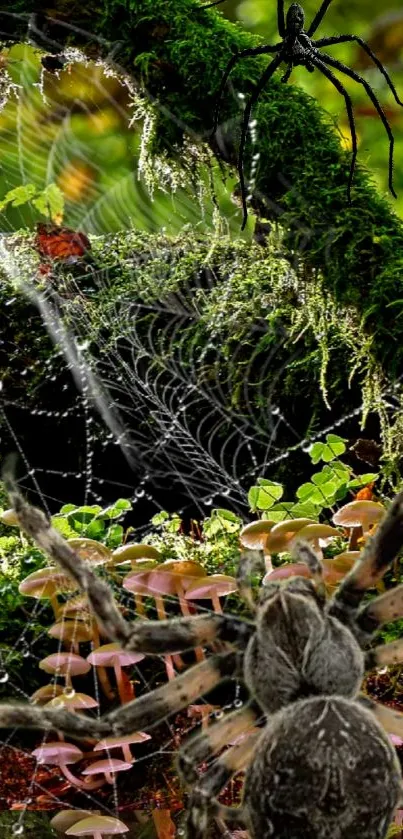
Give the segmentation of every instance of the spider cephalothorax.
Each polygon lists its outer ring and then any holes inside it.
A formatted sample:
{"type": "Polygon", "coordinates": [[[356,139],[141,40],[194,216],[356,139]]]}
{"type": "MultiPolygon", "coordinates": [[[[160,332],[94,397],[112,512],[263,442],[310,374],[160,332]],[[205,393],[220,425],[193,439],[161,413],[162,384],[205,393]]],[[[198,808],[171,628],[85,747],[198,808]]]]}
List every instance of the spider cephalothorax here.
{"type": "Polygon", "coordinates": [[[403,584],[361,606],[365,591],[380,580],[403,545],[403,491],[395,498],[385,518],[334,596],[326,601],[319,560],[307,544],[296,545],[297,558],[309,565],[313,580],[296,577],[286,582],[270,584],[255,603],[249,578],[263,560],[259,553],[243,553],[238,570],[238,589],[255,615],[253,620],[213,613],[160,621],[136,620],[132,625],[122,617],[110,589],[51,526],[44,514],[23,500],[10,474],[3,477],[21,528],[85,591],[96,618],[106,635],[126,649],[153,655],[175,653],[201,646],[214,648],[213,654],[164,685],[96,719],[60,708],[0,703],[0,728],[17,727],[61,731],[74,738],[117,736],[152,727],[170,714],[175,714],[226,679],[243,679],[251,697],[240,710],[230,713],[184,743],[178,757],[178,770],[190,790],[185,833],[188,839],[205,839],[211,816],[246,826],[252,839],[384,839],[395,809],[400,802],[402,777],[395,751],[385,731],[403,736],[403,716],[357,693],[365,670],[403,661],[403,640],[373,647],[367,653],[361,648],[381,625],[403,615],[403,584]],[[216,798],[231,777],[243,769],[246,773],[242,807],[226,808],[216,798]],[[207,763],[207,770],[201,776],[198,767],[207,763]]]}
{"type": "MultiPolygon", "coordinates": [[[[343,84],[332,71],[335,69],[362,85],[381,119],[389,139],[389,189],[395,198],[392,175],[394,138],[388,121],[376,95],[369,84],[363,77],[343,63],[322,52],[322,47],[329,46],[340,43],[355,42],[363,48],[383,75],[398,104],[403,105],[384,66],[361,37],[354,35],[344,35],[312,40],[312,36],[321,22],[332,0],[324,0],[308,29],[304,30],[305,18],[303,8],[297,3],[291,4],[285,17],[284,12],[284,0],[277,0],[278,31],[282,40],[276,44],[244,49],[230,58],[223,75],[217,97],[212,136],[216,133],[218,122],[220,102],[229,76],[236,63],[244,57],[274,54],[274,58],[263,73],[246,105],[242,122],[241,135],[238,159],[238,167],[242,198],[243,212],[243,230],[247,219],[246,194],[243,163],[247,132],[252,110],[265,86],[282,63],[286,64],[287,68],[281,80],[287,82],[294,66],[303,65],[311,72],[316,68],[329,80],[344,99],[350,128],[352,147],[352,156],[347,186],[348,203],[351,203],[351,190],[357,154],[357,138],[351,98],[343,84]]],[[[208,6],[218,5],[224,0],[217,0],[208,6]]]]}

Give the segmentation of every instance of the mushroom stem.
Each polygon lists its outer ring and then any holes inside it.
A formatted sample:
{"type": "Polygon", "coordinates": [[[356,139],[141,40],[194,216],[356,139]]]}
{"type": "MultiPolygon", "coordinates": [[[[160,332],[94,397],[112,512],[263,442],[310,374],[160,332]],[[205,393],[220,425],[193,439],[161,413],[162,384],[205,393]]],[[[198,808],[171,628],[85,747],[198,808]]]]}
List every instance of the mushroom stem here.
{"type": "Polygon", "coordinates": [[[56,593],[54,593],[50,595],[50,601],[54,614],[56,621],[57,621],[59,613],[60,605],[56,593]]]}
{"type": "Polygon", "coordinates": [[[135,761],[130,750],[129,744],[126,743],[122,743],[121,746],[123,753],[124,758],[127,762],[131,763],[135,761]]]}
{"type": "MultiPolygon", "coordinates": [[[[111,685],[106,669],[100,665],[97,669],[97,675],[104,695],[107,699],[112,700],[115,698],[116,694],[111,685]]],[[[93,639],[91,646],[92,652],[100,646],[100,638],[98,625],[94,617],[92,622],[93,634],[93,639]]]]}
{"type": "Polygon", "coordinates": [[[211,591],[211,598],[214,610],[217,613],[221,613],[222,615],[222,609],[218,595],[214,587],[211,591]]]}
{"type": "MultiPolygon", "coordinates": [[[[161,620],[166,620],[167,618],[162,596],[157,594],[153,594],[155,601],[158,618],[161,620]]],[[[167,675],[169,680],[175,679],[175,671],[173,665],[173,658],[177,664],[177,656],[172,656],[168,654],[164,656],[165,660],[167,675]]],[[[180,660],[180,666],[184,666],[181,658],[180,660]]]]}
{"type": "Polygon", "coordinates": [[[114,782],[114,775],[111,773],[107,771],[104,771],[104,775],[106,780],[109,784],[113,784],[114,782]]]}
{"type": "MultiPolygon", "coordinates": [[[[187,617],[191,615],[189,605],[185,597],[184,589],[181,581],[179,577],[175,581],[176,592],[179,600],[181,610],[183,615],[187,617]]],[[[204,660],[205,658],[203,651],[201,647],[198,647],[194,649],[196,660],[199,662],[204,660]]]]}
{"type": "Polygon", "coordinates": [[[74,690],[71,679],[71,674],[70,672],[66,672],[65,675],[65,686],[67,689],[74,690]]]}
{"type": "Polygon", "coordinates": [[[122,674],[122,669],[117,656],[114,660],[114,671],[120,700],[122,704],[125,704],[129,699],[126,694],[125,686],[122,674]]]}
{"type": "Polygon", "coordinates": [[[135,593],[135,599],[136,613],[144,618],[146,617],[145,609],[143,601],[143,598],[141,594],[135,593]]]}
{"type": "MultiPolygon", "coordinates": [[[[66,764],[62,763],[64,764],[60,764],[60,768],[63,774],[70,783],[75,786],[80,788],[93,789],[97,788],[93,784],[94,782],[89,783],[85,781],[82,781],[71,773],[66,764]]],[[[97,787],[99,784],[99,780],[96,783],[97,787]]]]}

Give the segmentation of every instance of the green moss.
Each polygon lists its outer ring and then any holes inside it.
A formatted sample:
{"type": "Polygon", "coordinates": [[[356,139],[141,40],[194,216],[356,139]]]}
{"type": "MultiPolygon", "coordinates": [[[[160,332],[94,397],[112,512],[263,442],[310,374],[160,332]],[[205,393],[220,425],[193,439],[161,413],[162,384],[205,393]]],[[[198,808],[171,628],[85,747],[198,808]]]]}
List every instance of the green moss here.
{"type": "MultiPolygon", "coordinates": [[[[282,450],[292,448],[297,441],[330,424],[329,408],[341,418],[356,410],[364,425],[369,412],[377,413],[388,457],[396,462],[403,449],[403,432],[397,420],[393,427],[380,395],[386,381],[374,351],[375,340],[366,337],[354,306],[342,306],[332,297],[321,274],[308,274],[303,263],[293,269],[283,253],[281,238],[273,235],[266,248],[220,236],[208,242],[189,228],[175,239],[132,231],[92,240],[92,272],[84,274],[81,266],[58,269],[57,279],[52,281],[59,291],[64,325],[88,343],[88,351],[107,367],[114,358],[114,367],[125,360],[133,371],[133,347],[142,352],[151,383],[158,374],[160,389],[173,381],[196,384],[206,401],[195,404],[193,421],[200,422],[207,405],[221,403],[226,421],[218,432],[223,442],[232,424],[251,423],[257,435],[267,439],[272,406],[279,407],[290,426],[283,425],[278,443],[282,450]]],[[[7,398],[28,400],[37,407],[46,394],[53,400],[54,385],[47,385],[50,371],[59,377],[63,366],[44,330],[40,316],[19,291],[17,282],[11,283],[4,278],[0,290],[3,303],[13,301],[7,308],[4,355],[8,361],[7,398]],[[32,370],[26,356],[35,358],[40,355],[32,370]],[[28,334],[17,323],[30,323],[28,334]],[[28,371],[21,379],[22,359],[28,371]],[[52,357],[51,368],[44,364],[52,357]]],[[[30,238],[17,236],[13,247],[18,266],[17,277],[33,277],[38,256],[30,247],[30,238]]],[[[153,417],[145,416],[147,428],[153,417]]],[[[46,294],[48,279],[41,285],[46,294]]],[[[53,410],[54,403],[44,407],[53,410]]]]}
{"type": "MultiPolygon", "coordinates": [[[[284,243],[289,252],[299,252],[310,267],[321,269],[326,288],[338,305],[355,308],[368,336],[374,337],[373,354],[391,376],[402,371],[400,331],[402,305],[403,231],[386,200],[378,196],[368,174],[358,165],[354,181],[352,207],[347,206],[346,191],[350,155],[342,150],[334,126],[315,101],[292,84],[282,85],[277,75],[262,94],[256,112],[260,158],[257,176],[257,189],[266,216],[277,216],[287,234],[284,243]]],[[[60,44],[81,45],[90,56],[97,51],[107,56],[110,44],[120,42],[116,60],[145,90],[154,119],[147,154],[162,154],[174,164],[187,168],[181,150],[185,132],[197,141],[207,138],[211,127],[216,95],[225,66],[231,54],[260,41],[222,17],[217,10],[204,10],[196,0],[106,0],[92,5],[55,0],[50,9],[43,6],[49,16],[48,32],[56,34],[60,44]],[[86,37],[73,26],[79,26],[107,39],[107,44],[85,44],[86,37]],[[74,25],[67,29],[57,24],[57,18],[74,25]]],[[[227,163],[235,165],[241,115],[238,103],[232,95],[225,95],[219,117],[226,126],[227,163]]],[[[265,58],[247,58],[236,64],[231,77],[235,89],[249,97],[267,62],[265,58]]],[[[16,12],[31,11],[32,0],[17,0],[16,12]]],[[[248,146],[246,153],[246,171],[251,150],[248,146]]],[[[9,7],[0,2],[0,11],[9,7]]],[[[20,37],[26,37],[25,25],[20,37]]]]}

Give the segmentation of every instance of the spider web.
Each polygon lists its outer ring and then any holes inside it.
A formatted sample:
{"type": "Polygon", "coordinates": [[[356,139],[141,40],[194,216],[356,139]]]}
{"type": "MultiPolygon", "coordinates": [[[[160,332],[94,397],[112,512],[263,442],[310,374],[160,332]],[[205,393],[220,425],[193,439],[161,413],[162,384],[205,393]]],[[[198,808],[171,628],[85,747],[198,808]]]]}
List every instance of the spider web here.
{"type": "MultiPolygon", "coordinates": [[[[85,306],[79,306],[66,328],[63,298],[52,285],[40,291],[36,283],[22,280],[19,265],[9,244],[8,233],[27,222],[27,215],[17,208],[4,218],[0,248],[3,270],[38,309],[44,334],[55,344],[46,361],[48,382],[65,382],[54,395],[54,411],[40,405],[33,410],[23,397],[10,398],[5,384],[0,393],[2,454],[14,449],[20,456],[20,487],[49,512],[55,513],[64,502],[105,504],[122,495],[131,500],[136,516],[136,538],[139,542],[153,513],[167,506],[183,515],[205,515],[214,506],[223,505],[248,519],[247,490],[259,474],[269,477],[275,465],[290,458],[291,453],[307,451],[310,443],[335,430],[358,435],[362,404],[349,413],[332,413],[330,421],[307,441],[269,397],[263,385],[275,363],[275,353],[268,355],[253,397],[245,376],[244,408],[241,417],[228,398],[232,384],[231,378],[202,382],[199,364],[208,353],[221,365],[220,346],[211,340],[191,364],[179,340],[177,351],[170,353],[174,340],[196,316],[193,301],[198,282],[147,307],[148,329],[143,331],[144,305],[124,296],[111,300],[100,322],[96,349],[87,339],[92,324],[85,306]],[[52,440],[50,465],[43,466],[43,447],[52,440]],[[265,421],[255,410],[260,395],[265,421]],[[111,324],[119,325],[110,341],[111,324]]],[[[122,175],[111,183],[102,179],[102,164],[93,158],[76,118],[77,108],[95,121],[105,100],[129,147],[141,127],[138,122],[128,129],[130,96],[109,88],[104,67],[91,76],[97,96],[61,106],[57,86],[48,89],[45,78],[39,78],[32,90],[32,52],[20,57],[22,92],[5,107],[2,145],[9,164],[2,192],[35,179],[49,184],[62,170],[91,171],[98,177],[87,181],[84,208],[80,201],[70,201],[64,223],[88,233],[109,235],[111,250],[114,246],[114,230],[127,230],[128,241],[135,221],[126,209],[134,204],[144,230],[164,229],[168,235],[184,231],[189,220],[203,232],[218,236],[222,230],[214,205],[203,194],[196,210],[193,195],[185,189],[154,193],[154,204],[142,185],[122,163],[122,175]],[[41,120],[56,119],[58,131],[39,151],[34,119],[35,112],[41,120]]],[[[131,837],[143,835],[125,795],[122,805],[122,780],[112,782],[110,797],[84,791],[71,804],[61,792],[59,775],[53,791],[48,784],[57,773],[26,762],[33,746],[24,747],[23,737],[13,732],[2,739],[3,766],[13,764],[30,774],[23,799],[17,797],[10,782],[6,806],[15,811],[10,827],[12,835],[23,835],[29,830],[31,814],[44,811],[44,827],[48,819],[48,812],[73,807],[100,809],[104,815],[115,815],[130,823],[131,837]]],[[[49,610],[39,602],[28,602],[26,627],[13,644],[13,653],[21,657],[21,675],[10,678],[10,653],[3,655],[0,683],[5,696],[24,701],[30,699],[24,687],[24,671],[39,665],[45,630],[32,637],[32,627],[49,623],[49,610]]],[[[183,714],[181,720],[165,722],[158,746],[136,747],[136,769],[141,772],[177,751],[177,736],[194,726],[183,714]]],[[[149,667],[134,667],[130,676],[151,690],[155,681],[149,667]]],[[[241,701],[237,684],[228,693],[221,711],[236,709],[241,701]]],[[[44,362],[34,358],[23,370],[16,359],[15,370],[23,379],[44,362]]],[[[239,225],[239,212],[226,206],[227,226],[235,232],[239,225]]],[[[80,294],[89,274],[75,270],[75,291],[80,294]]],[[[392,412],[396,411],[393,388],[384,398],[392,412]]],[[[94,668],[93,695],[100,702],[100,685],[94,668]]],[[[127,619],[136,617],[132,602],[126,597],[127,619]]],[[[248,182],[252,182],[259,155],[256,151],[248,182]]],[[[285,366],[299,358],[297,350],[281,363],[285,366]]],[[[252,141],[258,142],[258,126],[251,122],[252,141]]],[[[103,291],[108,292],[108,271],[102,277],[103,291]]],[[[288,335],[279,336],[278,350],[286,345],[288,335]]],[[[62,644],[54,639],[52,650],[61,652],[62,644]]],[[[177,606],[175,598],[167,598],[168,608],[177,606]]],[[[141,145],[133,150],[141,163],[141,145]]],[[[132,806],[139,811],[140,792],[132,806]]],[[[29,742],[42,743],[38,733],[29,742]]],[[[290,267],[291,284],[297,271],[290,267]]]]}

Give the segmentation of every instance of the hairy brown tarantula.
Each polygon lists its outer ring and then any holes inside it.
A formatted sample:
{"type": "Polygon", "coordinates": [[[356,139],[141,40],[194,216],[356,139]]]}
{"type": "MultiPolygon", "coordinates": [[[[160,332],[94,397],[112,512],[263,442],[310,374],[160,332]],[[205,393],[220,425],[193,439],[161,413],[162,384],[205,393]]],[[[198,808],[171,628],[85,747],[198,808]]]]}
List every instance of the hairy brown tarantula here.
{"type": "Polygon", "coordinates": [[[205,644],[215,650],[210,657],[163,686],[104,715],[99,721],[61,708],[36,707],[24,704],[0,704],[0,727],[56,729],[74,737],[119,735],[149,728],[205,694],[225,678],[243,678],[252,698],[239,710],[224,716],[207,730],[190,737],[179,753],[178,770],[191,789],[186,825],[188,839],[204,839],[210,818],[217,815],[229,823],[244,823],[253,839],[383,839],[400,800],[402,777],[397,755],[385,731],[403,734],[403,716],[358,694],[365,670],[395,663],[403,659],[403,640],[361,651],[380,625],[403,615],[403,584],[362,605],[366,590],[378,582],[403,545],[403,492],[396,497],[384,519],[334,596],[326,602],[319,561],[306,544],[298,546],[298,556],[310,566],[314,579],[298,577],[264,587],[258,604],[254,603],[249,582],[258,554],[250,551],[242,556],[238,575],[240,592],[255,611],[255,621],[227,615],[209,614],[158,621],[138,620],[129,625],[119,612],[111,590],[54,530],[45,515],[22,498],[11,475],[3,477],[21,528],[80,585],[106,635],[127,649],[153,655],[179,652],[205,644]],[[246,769],[242,807],[226,808],[215,799],[232,775],[246,769]],[[208,761],[207,771],[200,776],[197,766],[208,761]]]}
{"type": "MultiPolygon", "coordinates": [[[[342,35],[313,40],[312,36],[320,24],[332,0],[324,0],[307,30],[304,29],[305,17],[303,9],[298,3],[292,3],[285,17],[284,8],[284,0],[277,0],[277,17],[279,34],[282,40],[274,45],[264,45],[242,50],[231,57],[224,72],[218,93],[212,135],[216,132],[218,121],[219,106],[229,76],[236,63],[243,57],[274,54],[274,58],[263,73],[246,105],[243,117],[238,162],[238,169],[241,189],[243,210],[243,230],[247,219],[246,193],[243,166],[243,161],[247,132],[252,110],[264,88],[283,62],[288,66],[280,81],[287,82],[294,66],[303,65],[311,73],[316,68],[328,79],[344,99],[349,122],[352,145],[352,157],[347,187],[348,202],[351,203],[351,190],[357,153],[357,138],[351,98],[343,84],[332,71],[335,69],[362,85],[378,114],[383,124],[389,139],[389,190],[395,198],[392,176],[394,138],[389,123],[376,95],[367,81],[359,74],[340,61],[321,51],[323,47],[354,41],[362,47],[383,75],[397,103],[403,106],[394,85],[382,63],[362,38],[356,35],[342,35]]],[[[219,5],[225,0],[216,0],[202,8],[219,5]]]]}

